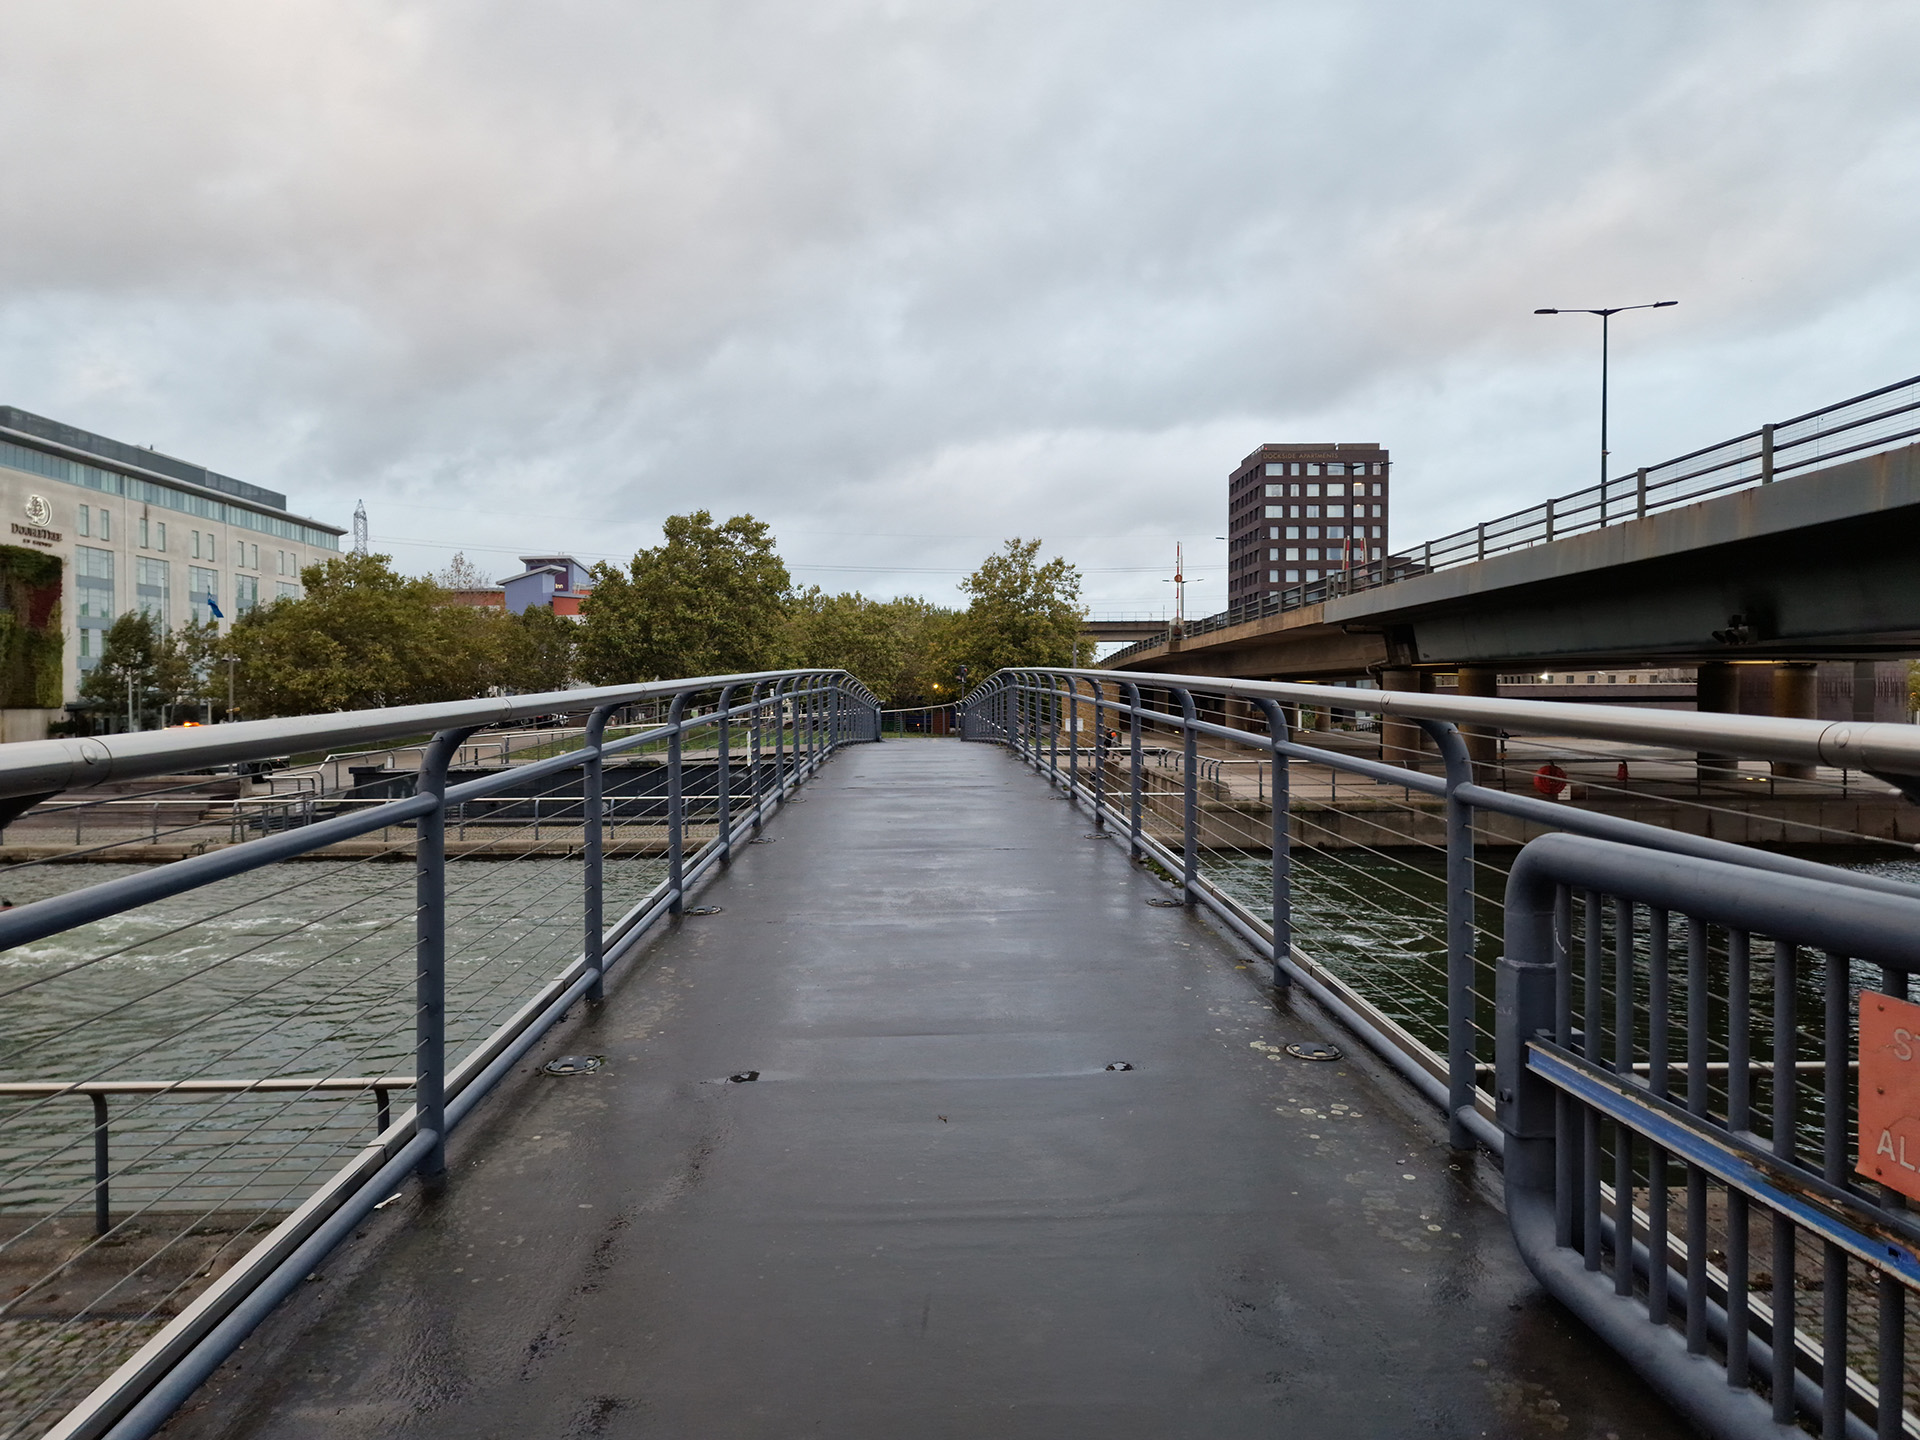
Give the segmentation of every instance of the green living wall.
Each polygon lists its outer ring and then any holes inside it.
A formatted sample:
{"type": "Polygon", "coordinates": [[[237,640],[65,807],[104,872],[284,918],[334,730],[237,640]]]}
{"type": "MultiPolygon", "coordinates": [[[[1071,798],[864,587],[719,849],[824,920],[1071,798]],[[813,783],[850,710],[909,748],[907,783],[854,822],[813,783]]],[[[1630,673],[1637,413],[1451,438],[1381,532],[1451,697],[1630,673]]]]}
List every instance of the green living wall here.
{"type": "Polygon", "coordinates": [[[55,708],[62,704],[63,641],[60,610],[62,563],[60,557],[36,549],[0,544],[0,708],[55,708]]]}

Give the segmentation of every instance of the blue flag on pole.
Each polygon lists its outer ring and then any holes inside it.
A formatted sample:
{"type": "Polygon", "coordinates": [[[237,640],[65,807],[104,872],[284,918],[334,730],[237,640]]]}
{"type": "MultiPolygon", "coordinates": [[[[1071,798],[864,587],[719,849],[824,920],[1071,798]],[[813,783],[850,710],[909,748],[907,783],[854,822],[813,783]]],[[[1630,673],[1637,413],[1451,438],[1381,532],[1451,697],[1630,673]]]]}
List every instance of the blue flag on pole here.
{"type": "Polygon", "coordinates": [[[225,619],[224,615],[217,602],[210,594],[206,598],[206,603],[212,617],[216,619],[225,619]]]}

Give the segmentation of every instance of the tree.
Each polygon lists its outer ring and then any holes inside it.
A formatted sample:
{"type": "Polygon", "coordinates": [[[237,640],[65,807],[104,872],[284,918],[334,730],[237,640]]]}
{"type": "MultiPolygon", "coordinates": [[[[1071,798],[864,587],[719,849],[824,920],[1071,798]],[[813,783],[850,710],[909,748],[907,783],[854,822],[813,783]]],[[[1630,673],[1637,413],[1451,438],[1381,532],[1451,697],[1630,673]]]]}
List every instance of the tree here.
{"type": "Polygon", "coordinates": [[[556,615],[548,606],[531,606],[519,616],[508,618],[511,627],[508,671],[514,678],[514,688],[529,693],[563,689],[572,685],[580,623],[568,617],[556,615]]]}
{"type": "Polygon", "coordinates": [[[779,664],[787,638],[789,576],[766,525],[745,514],[715,526],[708,510],[666,519],[663,545],[639,552],[625,570],[603,563],[594,567],[595,587],[581,604],[583,620],[577,651],[580,671],[593,684],[611,684],[769,669],[779,664]]]}
{"type": "Polygon", "coordinates": [[[476,564],[465,557],[464,552],[456,552],[446,566],[431,577],[443,589],[454,591],[492,588],[493,583],[489,575],[476,564]]]}
{"type": "Polygon", "coordinates": [[[84,677],[79,688],[79,698],[99,706],[105,714],[118,716],[127,714],[131,680],[135,718],[144,717],[159,694],[159,660],[164,638],[151,616],[142,610],[132,610],[118,617],[104,633],[102,653],[93,670],[84,677]]]}
{"type": "Polygon", "coordinates": [[[966,611],[959,615],[948,653],[949,675],[957,675],[959,664],[968,667],[970,683],[976,683],[998,669],[1013,666],[1058,666],[1082,664],[1091,658],[1092,646],[1079,635],[1085,612],[1079,603],[1080,577],[1078,570],[1060,557],[1037,563],[1041,540],[1007,539],[1002,550],[988,557],[959,587],[972,598],[966,611]]]}
{"type": "Polygon", "coordinates": [[[932,686],[945,682],[943,665],[955,613],[913,597],[878,602],[855,592],[830,595],[813,586],[790,600],[789,661],[799,666],[846,669],[869,687],[888,708],[907,708],[941,698],[932,686]]]}

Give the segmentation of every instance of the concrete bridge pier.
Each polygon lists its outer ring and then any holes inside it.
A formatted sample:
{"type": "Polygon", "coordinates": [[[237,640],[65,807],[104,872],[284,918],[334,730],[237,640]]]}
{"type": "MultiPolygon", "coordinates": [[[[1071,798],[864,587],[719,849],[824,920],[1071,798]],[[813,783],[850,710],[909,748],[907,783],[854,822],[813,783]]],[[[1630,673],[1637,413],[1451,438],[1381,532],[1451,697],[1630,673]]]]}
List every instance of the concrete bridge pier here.
{"type": "MultiPolygon", "coordinates": [[[[1739,677],[1737,667],[1729,662],[1703,662],[1696,668],[1696,711],[1701,713],[1739,714],[1739,677]]],[[[1701,752],[1696,755],[1697,772],[1701,780],[1726,779],[1737,771],[1736,757],[1710,752],[1701,752]]]]}
{"type": "MultiPolygon", "coordinates": [[[[1420,770],[1425,736],[1418,724],[1411,720],[1389,714],[1380,718],[1380,758],[1385,763],[1397,764],[1410,769],[1420,770]]],[[[1383,668],[1379,673],[1381,688],[1387,691],[1418,693],[1431,690],[1431,681],[1425,672],[1409,667],[1383,668]]]]}
{"type": "MultiPolygon", "coordinates": [[[[1496,729],[1479,726],[1461,726],[1461,733],[1474,768],[1476,780],[1483,782],[1497,771],[1499,760],[1499,739],[1496,729]]],[[[1463,667],[1456,672],[1456,693],[1462,697],[1485,698],[1499,698],[1499,670],[1489,667],[1463,667]]]]}
{"type": "MultiPolygon", "coordinates": [[[[1773,665],[1772,676],[1773,714],[1781,718],[1818,719],[1818,665],[1808,662],[1779,662],[1773,665]]],[[[1810,780],[1815,777],[1815,767],[1808,763],[1773,761],[1772,770],[1776,777],[1810,780]]]]}

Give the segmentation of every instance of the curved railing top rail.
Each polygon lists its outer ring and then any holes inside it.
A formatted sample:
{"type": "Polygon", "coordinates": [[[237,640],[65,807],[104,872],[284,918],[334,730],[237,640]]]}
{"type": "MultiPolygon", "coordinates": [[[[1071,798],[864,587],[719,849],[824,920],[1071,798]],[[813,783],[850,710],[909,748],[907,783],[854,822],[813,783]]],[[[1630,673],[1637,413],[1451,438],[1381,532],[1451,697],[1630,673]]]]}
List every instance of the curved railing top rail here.
{"type": "Polygon", "coordinates": [[[450,729],[475,728],[536,715],[581,711],[736,686],[792,681],[833,679],[878,705],[862,684],[845,671],[821,668],[693,677],[631,685],[573,689],[532,694],[240,722],[211,726],[94,737],[22,742],[0,746],[0,796],[38,795],[94,786],[104,782],[275,757],[315,748],[371,742],[450,729]]]}
{"type": "Polygon", "coordinates": [[[1477,697],[1219,678],[1209,676],[1044,667],[997,671],[983,686],[1006,674],[1052,675],[1114,686],[1129,684],[1189,690],[1255,700],[1273,700],[1507,730],[1513,732],[1643,743],[1682,749],[1815,764],[1901,776],[1920,776],[1920,726],[1644,709],[1636,707],[1477,697]]]}

